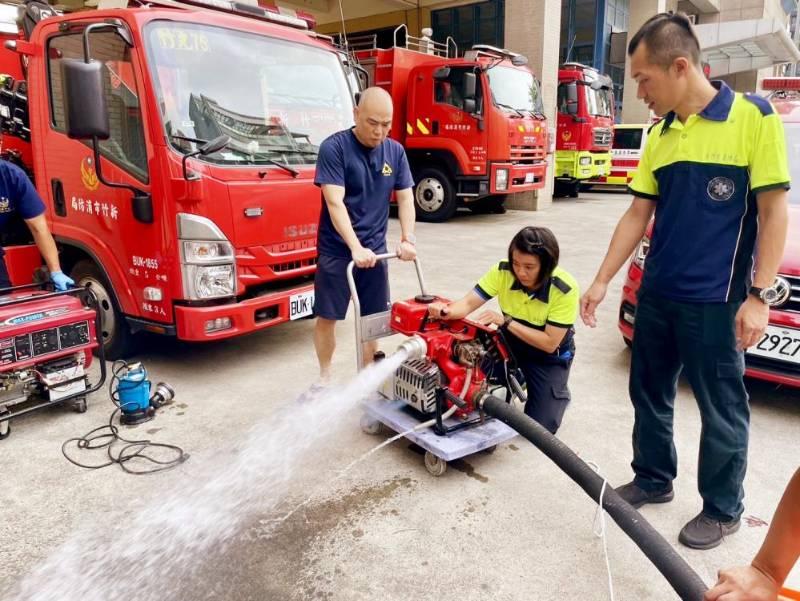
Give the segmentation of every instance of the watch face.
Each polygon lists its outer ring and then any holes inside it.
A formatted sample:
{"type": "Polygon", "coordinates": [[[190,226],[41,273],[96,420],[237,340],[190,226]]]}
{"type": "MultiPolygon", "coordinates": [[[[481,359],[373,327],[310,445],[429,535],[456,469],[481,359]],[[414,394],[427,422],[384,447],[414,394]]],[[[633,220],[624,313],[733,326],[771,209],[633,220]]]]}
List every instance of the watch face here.
{"type": "Polygon", "coordinates": [[[773,288],[765,288],[761,293],[761,297],[764,302],[768,305],[773,305],[778,299],[778,295],[777,291],[773,288]]]}

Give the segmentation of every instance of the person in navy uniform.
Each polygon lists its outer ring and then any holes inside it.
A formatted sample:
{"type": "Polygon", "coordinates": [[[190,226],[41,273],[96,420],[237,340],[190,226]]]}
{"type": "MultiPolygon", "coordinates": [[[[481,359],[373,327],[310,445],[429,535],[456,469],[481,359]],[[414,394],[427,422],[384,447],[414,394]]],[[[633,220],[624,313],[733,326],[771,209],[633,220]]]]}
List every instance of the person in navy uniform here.
{"type": "MultiPolygon", "coordinates": [[[[45,206],[26,173],[18,167],[7,161],[0,160],[0,231],[5,231],[15,217],[19,217],[25,222],[49,270],[51,279],[57,290],[62,291],[74,285],[74,281],[62,272],[55,242],[49,230],[45,217],[45,206]]],[[[9,288],[11,284],[4,258],[4,251],[0,247],[0,289],[9,288]]]]}
{"type": "MultiPolygon", "coordinates": [[[[384,89],[373,87],[364,91],[354,112],[355,126],[332,135],[322,142],[316,167],[315,184],[321,187],[323,200],[318,231],[318,261],[315,279],[315,323],[314,342],[320,369],[320,382],[314,386],[326,386],[330,379],[331,363],[335,347],[335,323],[344,319],[351,298],[345,271],[351,260],[357,267],[354,274],[363,316],[386,311],[390,305],[387,263],[376,259],[376,255],[387,252],[386,238],[391,196],[395,192],[402,238],[397,251],[400,259],[408,261],[416,257],[414,229],[415,213],[412,191],[413,181],[405,151],[399,143],[387,138],[392,122],[393,108],[391,96],[384,89]]],[[[376,341],[364,343],[364,361],[370,363],[377,348],[376,341]]]]}

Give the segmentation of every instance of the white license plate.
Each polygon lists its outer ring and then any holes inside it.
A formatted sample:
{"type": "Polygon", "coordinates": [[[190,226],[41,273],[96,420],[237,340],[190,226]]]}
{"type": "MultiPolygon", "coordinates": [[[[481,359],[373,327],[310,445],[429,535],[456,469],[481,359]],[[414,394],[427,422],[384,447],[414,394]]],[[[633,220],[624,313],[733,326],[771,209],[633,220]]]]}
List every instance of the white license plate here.
{"type": "Polygon", "coordinates": [[[302,293],[290,296],[289,303],[289,314],[290,320],[293,320],[309,316],[313,314],[314,298],[314,294],[313,290],[308,292],[302,293]]]}
{"type": "Polygon", "coordinates": [[[748,348],[747,353],[749,354],[792,363],[796,364],[800,364],[800,330],[796,329],[777,326],[768,325],[765,334],[755,346],[748,348]]]}
{"type": "Polygon", "coordinates": [[[525,180],[524,180],[526,184],[529,184],[534,182],[534,177],[535,177],[534,173],[527,173],[525,176],[525,180]]]}

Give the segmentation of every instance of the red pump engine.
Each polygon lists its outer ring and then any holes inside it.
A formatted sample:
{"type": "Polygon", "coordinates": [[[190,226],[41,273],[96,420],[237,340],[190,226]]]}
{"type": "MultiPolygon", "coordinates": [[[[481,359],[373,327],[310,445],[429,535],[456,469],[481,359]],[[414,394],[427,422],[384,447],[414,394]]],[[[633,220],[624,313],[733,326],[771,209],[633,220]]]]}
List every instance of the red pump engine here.
{"type": "Polygon", "coordinates": [[[434,300],[448,301],[437,297],[419,296],[413,299],[394,302],[391,313],[391,327],[393,331],[410,336],[418,336],[425,340],[427,347],[426,357],[405,360],[394,376],[393,397],[404,401],[424,414],[441,414],[456,405],[455,415],[465,420],[478,408],[480,397],[488,391],[487,375],[484,371],[485,359],[488,354],[494,354],[493,359],[509,359],[509,354],[498,333],[486,327],[466,319],[458,320],[435,320],[428,317],[428,304],[434,300]]]}

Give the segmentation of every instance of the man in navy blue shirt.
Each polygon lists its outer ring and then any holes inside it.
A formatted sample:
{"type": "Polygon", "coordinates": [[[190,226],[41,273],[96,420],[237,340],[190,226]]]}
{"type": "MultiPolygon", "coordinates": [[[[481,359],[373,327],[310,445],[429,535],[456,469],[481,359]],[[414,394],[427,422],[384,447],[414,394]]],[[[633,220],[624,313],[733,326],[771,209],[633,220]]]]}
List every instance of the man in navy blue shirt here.
{"type": "MultiPolygon", "coordinates": [[[[415,215],[412,191],[413,181],[403,147],[395,141],[387,138],[392,122],[393,109],[391,96],[381,88],[369,88],[363,92],[355,112],[355,126],[332,135],[322,142],[316,167],[315,184],[321,187],[323,200],[318,233],[318,262],[315,280],[315,312],[317,316],[314,341],[320,368],[321,384],[325,385],[330,377],[331,362],[335,346],[335,323],[344,319],[351,298],[345,271],[351,259],[356,264],[355,279],[363,316],[388,310],[390,303],[387,266],[385,261],[376,262],[376,254],[387,252],[386,237],[391,196],[395,191],[402,237],[397,252],[402,260],[413,260],[416,256],[414,231],[415,215]]],[[[364,343],[364,361],[370,362],[377,348],[376,341],[364,343]]]]}
{"type": "MultiPolygon", "coordinates": [[[[74,285],[74,281],[62,272],[55,242],[50,232],[44,215],[45,206],[28,177],[22,169],[6,161],[0,160],[0,231],[4,230],[15,216],[21,217],[29,228],[36,244],[44,258],[52,280],[57,290],[65,290],[70,286],[74,285]]],[[[10,287],[10,281],[4,259],[4,251],[0,247],[0,289],[10,287]]]]}

